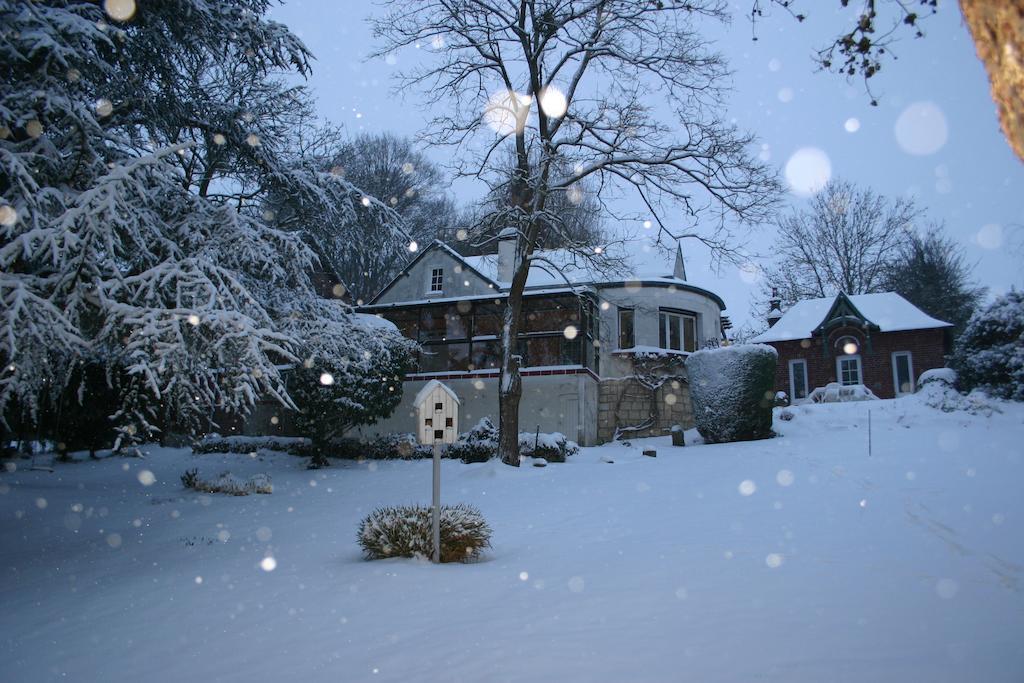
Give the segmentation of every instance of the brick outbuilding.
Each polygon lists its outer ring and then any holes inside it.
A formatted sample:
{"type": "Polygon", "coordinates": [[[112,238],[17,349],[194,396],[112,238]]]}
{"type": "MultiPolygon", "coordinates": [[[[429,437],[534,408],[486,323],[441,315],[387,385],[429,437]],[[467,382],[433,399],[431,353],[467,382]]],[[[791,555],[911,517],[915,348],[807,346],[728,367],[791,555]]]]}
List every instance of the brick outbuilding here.
{"type": "Polygon", "coordinates": [[[841,293],[834,297],[799,301],[782,315],[775,305],[768,318],[770,328],[751,341],[772,345],[780,353],[776,375],[776,391],[785,391],[792,401],[800,401],[816,388],[837,382],[843,385],[864,385],[880,398],[890,398],[914,392],[919,376],[926,370],[943,367],[950,343],[951,324],[932,318],[898,294],[892,292],[851,296],[841,293]]]}

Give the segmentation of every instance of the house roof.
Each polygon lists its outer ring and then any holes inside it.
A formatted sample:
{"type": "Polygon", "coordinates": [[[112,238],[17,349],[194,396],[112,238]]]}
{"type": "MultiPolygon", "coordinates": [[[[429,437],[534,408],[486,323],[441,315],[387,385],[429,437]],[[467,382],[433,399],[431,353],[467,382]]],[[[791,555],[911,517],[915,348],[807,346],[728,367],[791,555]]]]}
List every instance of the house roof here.
{"type": "Polygon", "coordinates": [[[862,295],[847,295],[799,301],[787,310],[775,325],[752,339],[754,343],[775,342],[811,338],[814,332],[825,324],[842,299],[846,299],[868,324],[876,326],[880,332],[889,332],[936,328],[953,327],[950,323],[939,320],[929,316],[897,293],[888,292],[862,295]]]}
{"type": "MultiPolygon", "coordinates": [[[[633,272],[611,273],[602,272],[591,263],[568,249],[534,251],[526,285],[529,293],[533,294],[537,290],[582,286],[607,287],[622,286],[627,283],[645,286],[670,286],[704,295],[716,302],[721,310],[725,310],[726,304],[718,295],[674,275],[672,269],[660,263],[641,263],[633,272]]],[[[406,265],[404,269],[370,301],[368,307],[376,306],[381,297],[427,253],[435,249],[442,250],[493,286],[497,293],[507,291],[512,284],[498,280],[498,254],[463,256],[441,241],[435,240],[406,265]]],[[[677,251],[677,258],[681,260],[681,252],[677,251]]]]}

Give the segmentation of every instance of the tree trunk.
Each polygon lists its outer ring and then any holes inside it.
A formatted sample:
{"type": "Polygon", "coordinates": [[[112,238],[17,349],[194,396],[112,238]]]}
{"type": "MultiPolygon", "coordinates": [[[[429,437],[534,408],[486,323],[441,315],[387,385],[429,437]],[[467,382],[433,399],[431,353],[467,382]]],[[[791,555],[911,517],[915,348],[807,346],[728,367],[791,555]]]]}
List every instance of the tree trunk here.
{"type": "MultiPolygon", "coordinates": [[[[522,299],[528,268],[528,259],[520,257],[514,276],[505,309],[502,330],[502,360],[499,384],[499,433],[498,454],[504,464],[518,467],[520,463],[520,455],[518,437],[519,408],[522,392],[522,383],[520,373],[520,358],[517,353],[518,328],[521,317],[522,299]]],[[[521,250],[517,246],[517,257],[521,250]]]]}
{"type": "Polygon", "coordinates": [[[1004,0],[960,0],[961,10],[972,35],[978,55],[985,65],[991,82],[992,96],[997,105],[1000,122],[1005,136],[1018,157],[1024,161],[1024,2],[1004,0]]]}

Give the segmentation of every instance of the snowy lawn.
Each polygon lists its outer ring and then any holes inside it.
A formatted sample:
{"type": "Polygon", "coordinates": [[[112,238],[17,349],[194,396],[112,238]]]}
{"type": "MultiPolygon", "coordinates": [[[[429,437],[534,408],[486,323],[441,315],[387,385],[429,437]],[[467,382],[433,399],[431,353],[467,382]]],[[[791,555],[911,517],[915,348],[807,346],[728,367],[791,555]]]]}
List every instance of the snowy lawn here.
{"type": "Polygon", "coordinates": [[[807,681],[1024,681],[1024,405],[1003,405],[1004,413],[988,417],[940,413],[910,399],[797,408],[792,422],[775,421],[781,437],[753,443],[672,448],[667,438],[583,450],[567,464],[538,469],[444,462],[444,499],[477,505],[494,529],[493,549],[477,564],[435,566],[416,560],[363,561],[354,538],[359,520],[377,505],[429,502],[430,462],[337,463],[328,470],[307,472],[301,459],[279,454],[192,456],[188,451],[150,448],[147,460],[112,459],[59,466],[55,474],[19,470],[0,475],[0,605],[0,680],[7,681],[807,681]],[[226,468],[242,477],[265,471],[273,477],[273,495],[209,496],[181,489],[179,474],[192,467],[209,477],[226,468]],[[873,412],[874,456],[867,456],[867,408],[873,412]],[[639,453],[652,445],[659,450],[655,460],[639,453]]]}

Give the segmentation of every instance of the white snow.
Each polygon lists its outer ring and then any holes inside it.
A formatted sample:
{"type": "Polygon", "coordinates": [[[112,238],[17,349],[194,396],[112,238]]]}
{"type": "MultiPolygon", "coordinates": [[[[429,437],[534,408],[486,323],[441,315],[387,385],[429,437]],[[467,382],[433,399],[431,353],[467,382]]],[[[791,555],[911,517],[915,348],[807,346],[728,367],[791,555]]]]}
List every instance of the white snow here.
{"type": "MultiPolygon", "coordinates": [[[[881,332],[890,332],[934,328],[951,327],[950,323],[944,322],[929,316],[898,294],[889,292],[848,296],[850,301],[869,321],[879,326],[881,332]]],[[[774,342],[810,338],[812,331],[822,323],[835,301],[835,297],[801,300],[789,308],[775,325],[751,340],[756,343],[774,342]]]]}
{"type": "Polygon", "coordinates": [[[580,450],[569,462],[541,468],[443,462],[442,501],[477,505],[494,530],[492,549],[475,564],[436,566],[413,560],[364,561],[355,540],[358,522],[377,506],[429,502],[431,462],[335,462],[329,470],[306,471],[304,459],[276,453],[192,456],[185,450],[148,448],[146,460],[114,458],[60,466],[52,473],[22,470],[0,473],[0,605],[0,679],[7,681],[416,681],[847,682],[975,681],[1014,683],[1024,679],[1024,588],[1023,404],[1004,403],[991,416],[933,410],[914,397],[871,402],[873,455],[868,457],[867,403],[791,407],[792,421],[776,421],[777,439],[706,447],[690,430],[685,448],[673,448],[668,437],[580,450]],[[267,471],[275,481],[272,495],[238,497],[183,491],[177,478],[191,467],[207,478],[227,469],[240,478],[267,471]],[[143,468],[153,473],[151,486],[139,482],[143,468]],[[640,455],[653,446],[657,459],[640,455]]]}

